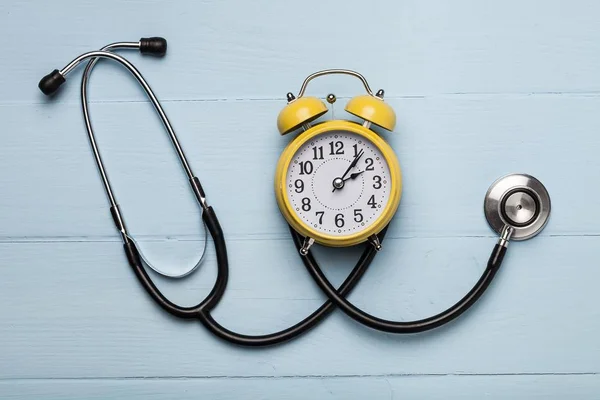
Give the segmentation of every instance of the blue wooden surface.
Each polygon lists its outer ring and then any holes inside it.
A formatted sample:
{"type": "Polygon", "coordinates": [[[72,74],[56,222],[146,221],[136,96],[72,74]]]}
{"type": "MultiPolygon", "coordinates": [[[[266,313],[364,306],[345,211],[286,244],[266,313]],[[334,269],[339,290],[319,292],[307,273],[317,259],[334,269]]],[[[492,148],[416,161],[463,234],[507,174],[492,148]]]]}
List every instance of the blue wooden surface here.
{"type": "MultiPolygon", "coordinates": [[[[95,398],[347,399],[380,398],[533,399],[596,398],[600,390],[600,322],[597,261],[600,238],[598,200],[600,133],[600,3],[591,0],[486,2],[474,0],[301,1],[74,1],[7,1],[0,2],[0,116],[2,135],[0,158],[0,399],[95,398]],[[146,297],[126,264],[89,149],[79,109],[79,70],[51,103],[36,90],[38,78],[84,52],[111,42],[161,34],[169,39],[169,53],[165,59],[148,59],[129,53],[163,101],[193,167],[217,209],[229,241],[232,280],[215,316],[230,328],[249,333],[264,333],[289,326],[324,301],[296,256],[271,192],[274,165],[287,140],[276,133],[275,120],[287,91],[297,91],[303,78],[315,70],[332,67],[353,68],[365,74],[375,88],[383,87],[398,116],[397,132],[385,135],[399,155],[405,178],[404,196],[381,254],[351,299],[382,317],[410,319],[431,315],[458,300],[478,278],[495,240],[481,213],[483,194],[493,179],[510,172],[528,172],[542,179],[551,193],[554,211],[547,229],[534,241],[513,244],[498,278],[481,302],[460,320],[434,332],[411,336],[394,336],[371,331],[337,313],[308,335],[284,346],[258,350],[233,347],[214,338],[198,324],[171,319],[146,297]]],[[[91,83],[92,113],[102,151],[130,229],[158,262],[192,262],[202,239],[198,211],[169,142],[139,88],[117,66],[99,64],[91,83]]],[[[183,282],[157,281],[173,299],[188,305],[209,292],[215,273],[212,248],[200,272],[183,282]]],[[[357,83],[337,77],[316,82],[309,92],[322,97],[333,91],[340,99],[332,111],[342,119],[344,99],[361,91],[357,83]]],[[[358,250],[317,249],[331,279],[340,283],[358,255],[358,250]]]]}

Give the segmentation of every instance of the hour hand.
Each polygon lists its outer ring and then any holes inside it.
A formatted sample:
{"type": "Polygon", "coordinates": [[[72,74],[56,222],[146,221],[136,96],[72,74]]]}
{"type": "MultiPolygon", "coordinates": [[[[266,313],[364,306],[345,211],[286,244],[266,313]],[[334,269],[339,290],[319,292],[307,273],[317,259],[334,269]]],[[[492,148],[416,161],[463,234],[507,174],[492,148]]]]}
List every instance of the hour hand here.
{"type": "Polygon", "coordinates": [[[350,176],[343,179],[341,178],[336,178],[333,182],[333,184],[334,188],[332,192],[335,192],[336,189],[340,189],[344,187],[344,183],[348,180],[353,180],[355,179],[363,173],[364,173],[364,171],[360,171],[358,172],[352,173],[350,176]]]}
{"type": "Polygon", "coordinates": [[[363,173],[364,173],[364,171],[361,171],[353,173],[350,176],[342,180],[345,181],[352,179],[352,180],[357,178],[357,177],[363,173]]]}

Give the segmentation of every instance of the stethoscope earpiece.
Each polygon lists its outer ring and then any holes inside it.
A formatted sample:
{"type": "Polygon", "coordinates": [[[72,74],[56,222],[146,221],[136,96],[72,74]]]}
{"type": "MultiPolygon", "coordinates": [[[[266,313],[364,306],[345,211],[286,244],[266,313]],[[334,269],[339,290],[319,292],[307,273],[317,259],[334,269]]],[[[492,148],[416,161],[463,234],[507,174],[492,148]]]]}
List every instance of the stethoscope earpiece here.
{"type": "MultiPolygon", "coordinates": [[[[165,55],[168,47],[166,39],[161,37],[150,37],[148,38],[142,38],[137,42],[117,42],[104,47],[97,55],[99,57],[116,59],[127,67],[128,61],[114,56],[112,53],[106,54],[107,51],[118,48],[125,48],[138,49],[141,54],[162,57],[165,55]]],[[[53,94],[60,88],[62,84],[66,82],[65,76],[74,68],[84,60],[90,58],[89,53],[86,53],[77,58],[61,70],[56,69],[41,79],[37,87],[46,95],[49,96],[53,94]]],[[[93,63],[97,63],[97,58],[93,58],[93,63]]]]}
{"type": "Polygon", "coordinates": [[[524,174],[511,174],[497,180],[491,185],[486,194],[484,204],[485,216],[491,228],[500,235],[505,235],[507,228],[510,228],[510,239],[516,241],[529,239],[540,233],[547,223],[551,209],[551,203],[549,195],[543,184],[532,176],[524,174]]]}
{"type": "Polygon", "coordinates": [[[166,39],[161,37],[150,37],[148,38],[141,38],[139,42],[139,49],[141,54],[148,55],[153,55],[159,57],[165,56],[168,47],[166,39]]]}

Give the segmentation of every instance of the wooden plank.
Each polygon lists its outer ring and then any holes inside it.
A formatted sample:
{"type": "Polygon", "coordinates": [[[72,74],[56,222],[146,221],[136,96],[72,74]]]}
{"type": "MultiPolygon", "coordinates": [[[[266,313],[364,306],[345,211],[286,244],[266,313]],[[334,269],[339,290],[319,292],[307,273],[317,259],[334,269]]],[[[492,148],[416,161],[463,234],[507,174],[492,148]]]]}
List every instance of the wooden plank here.
{"type": "MultiPolygon", "coordinates": [[[[593,262],[600,239],[596,237],[547,237],[524,243],[513,243],[501,272],[482,301],[455,323],[427,334],[404,336],[387,335],[362,327],[338,313],[305,337],[280,347],[257,351],[230,346],[211,336],[199,323],[183,322],[170,317],[151,302],[131,274],[118,243],[16,243],[0,245],[0,291],[4,300],[0,312],[0,379],[42,378],[263,376],[419,374],[598,373],[600,313],[596,305],[598,270],[593,262]]],[[[444,309],[464,295],[481,274],[494,240],[489,238],[422,238],[386,240],[386,246],[352,298],[355,303],[384,318],[411,319],[429,316],[444,309]]],[[[319,305],[322,298],[302,266],[289,241],[230,241],[231,279],[226,295],[214,314],[227,327],[253,335],[287,327],[319,305]]],[[[209,291],[214,273],[214,258],[211,254],[199,275],[183,282],[158,280],[161,288],[176,302],[191,304],[209,291]]],[[[353,251],[319,249],[319,256],[334,281],[339,282],[355,258],[353,251]]]]}
{"type": "MultiPolygon", "coordinates": [[[[131,55],[163,99],[284,98],[287,91],[296,91],[307,74],[323,68],[351,68],[363,72],[375,87],[384,87],[389,95],[426,95],[444,93],[466,93],[597,92],[600,88],[597,20],[600,4],[591,0],[560,1],[510,0],[499,2],[416,0],[374,2],[366,6],[361,0],[330,1],[308,0],[296,3],[261,0],[250,2],[181,0],[175,5],[170,1],[122,1],[65,0],[56,8],[42,6],[40,2],[11,0],[0,3],[0,41],[4,54],[19,56],[0,60],[0,103],[41,102],[43,95],[36,90],[37,81],[55,68],[60,69],[80,53],[96,49],[112,41],[137,40],[140,36],[163,35],[169,39],[169,52],[165,60],[140,60],[138,55],[131,55]]],[[[142,94],[116,66],[99,66],[101,77],[92,84],[95,99],[140,99],[142,94]]],[[[314,83],[313,91],[321,94],[328,87],[340,94],[353,95],[360,85],[345,78],[314,83]]],[[[60,97],[63,101],[75,101],[79,75],[60,97]]]]}
{"type": "MultiPolygon", "coordinates": [[[[480,210],[485,191],[496,178],[511,172],[525,172],[537,176],[547,186],[556,209],[545,235],[599,234],[600,209],[594,206],[600,190],[594,182],[600,169],[597,156],[600,145],[600,97],[558,95],[489,97],[476,96],[424,99],[395,99],[390,102],[398,112],[398,133],[384,134],[397,152],[404,173],[404,195],[390,233],[392,237],[453,236],[492,236],[480,210]]],[[[0,186],[4,195],[0,197],[0,235],[4,240],[62,238],[67,237],[118,240],[89,147],[77,105],[46,104],[33,106],[2,106],[0,112],[5,131],[18,133],[6,134],[0,152],[0,186]]],[[[274,126],[276,116],[283,104],[279,101],[243,101],[239,102],[178,102],[165,104],[191,163],[201,180],[229,238],[276,238],[287,234],[285,224],[277,209],[272,187],[275,164],[282,149],[291,137],[280,138],[274,126]]],[[[171,145],[148,103],[94,104],[92,112],[102,152],[119,201],[132,233],[148,237],[198,238],[201,233],[199,212],[171,145]]],[[[344,114],[336,103],[335,116],[343,119],[344,114]]]]}
{"type": "MultiPolygon", "coordinates": [[[[591,0],[482,2],[470,0],[334,1],[135,0],[66,0],[50,5],[37,0],[0,2],[0,116],[3,142],[0,158],[0,398],[295,398],[582,399],[595,398],[600,388],[597,250],[600,239],[597,178],[600,122],[599,3],[591,0]],[[351,300],[384,318],[417,318],[430,315],[457,301],[479,276],[495,238],[480,213],[483,194],[493,179],[512,171],[536,174],[549,188],[555,212],[546,231],[536,241],[512,244],[505,265],[484,299],[456,323],[423,335],[393,336],[366,329],[338,312],[313,332],[285,346],[255,351],[230,346],[209,335],[199,324],[171,319],[148,299],[127,268],[90,153],[78,108],[79,69],[54,99],[47,99],[35,88],[40,77],[82,53],[111,42],[151,35],[168,37],[169,55],[160,61],[126,53],[145,74],[165,106],[224,226],[231,256],[231,278],[227,293],[214,315],[227,327],[254,335],[286,327],[324,301],[295,254],[272,194],[273,167],[288,138],[279,138],[274,126],[286,92],[298,90],[303,77],[321,68],[353,68],[365,74],[374,89],[382,87],[398,114],[397,134],[386,135],[397,152],[404,170],[405,195],[382,252],[351,300]]],[[[157,263],[192,263],[202,238],[198,211],[167,139],[139,88],[118,66],[102,62],[90,86],[93,116],[107,166],[132,232],[157,263]]],[[[161,288],[177,301],[188,305],[209,292],[215,272],[212,247],[200,273],[180,283],[158,279],[161,288]]],[[[308,92],[315,95],[337,94],[335,117],[343,118],[343,103],[363,89],[346,77],[316,80],[308,92]]],[[[333,281],[340,282],[358,255],[357,250],[316,249],[333,281]]]]}
{"type": "Polygon", "coordinates": [[[467,400],[477,400],[484,398],[491,400],[508,398],[528,400],[532,399],[559,400],[566,398],[575,400],[594,398],[600,389],[600,380],[597,375],[569,376],[544,375],[540,376],[392,376],[288,378],[272,379],[263,378],[225,379],[160,379],[148,378],[137,380],[120,379],[98,380],[33,380],[0,382],[0,395],[5,399],[53,398],[70,399],[169,399],[176,398],[181,400],[202,398],[215,399],[305,399],[309,392],[312,398],[345,400],[375,398],[398,399],[411,398],[446,399],[450,396],[467,400]]]}

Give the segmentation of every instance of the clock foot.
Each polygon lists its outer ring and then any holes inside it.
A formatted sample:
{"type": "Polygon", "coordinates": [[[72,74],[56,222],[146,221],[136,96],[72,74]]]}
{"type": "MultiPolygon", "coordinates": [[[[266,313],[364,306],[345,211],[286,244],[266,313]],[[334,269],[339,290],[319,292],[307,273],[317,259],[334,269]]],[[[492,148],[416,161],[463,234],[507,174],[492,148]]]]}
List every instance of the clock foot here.
{"type": "Polygon", "coordinates": [[[304,240],[303,245],[299,251],[302,256],[306,256],[307,255],[310,248],[315,242],[315,241],[313,238],[307,237],[304,240]]]}
{"type": "Polygon", "coordinates": [[[382,246],[378,237],[375,233],[374,235],[371,235],[368,239],[369,243],[373,245],[376,251],[380,251],[382,248],[382,246]]]}

